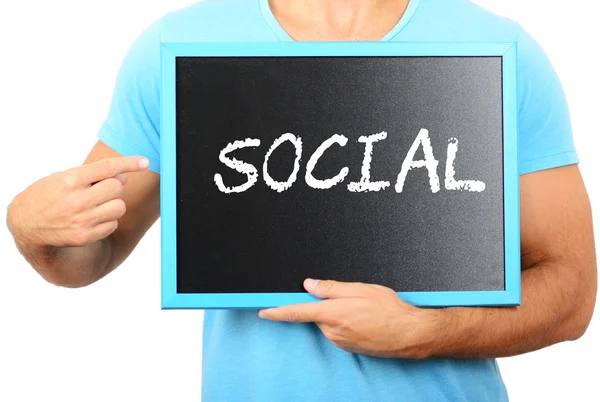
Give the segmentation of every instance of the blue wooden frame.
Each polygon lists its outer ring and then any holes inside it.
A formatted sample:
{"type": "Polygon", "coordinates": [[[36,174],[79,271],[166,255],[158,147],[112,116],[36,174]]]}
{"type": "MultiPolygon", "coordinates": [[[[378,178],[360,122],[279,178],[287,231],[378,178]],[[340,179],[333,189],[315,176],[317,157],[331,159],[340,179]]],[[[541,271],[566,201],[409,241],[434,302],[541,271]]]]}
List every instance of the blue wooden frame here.
{"type": "Polygon", "coordinates": [[[316,301],[317,299],[308,293],[190,294],[177,294],[176,267],[176,112],[175,107],[176,57],[268,57],[321,56],[501,56],[503,73],[504,178],[505,256],[505,291],[399,292],[400,296],[409,303],[421,306],[476,306],[493,305],[498,306],[521,305],[520,233],[519,212],[519,181],[517,161],[517,108],[516,43],[410,43],[370,42],[352,43],[330,42],[275,42],[267,43],[161,43],[161,207],[162,275],[162,309],[210,309],[214,308],[233,309],[261,308],[316,301]]]}

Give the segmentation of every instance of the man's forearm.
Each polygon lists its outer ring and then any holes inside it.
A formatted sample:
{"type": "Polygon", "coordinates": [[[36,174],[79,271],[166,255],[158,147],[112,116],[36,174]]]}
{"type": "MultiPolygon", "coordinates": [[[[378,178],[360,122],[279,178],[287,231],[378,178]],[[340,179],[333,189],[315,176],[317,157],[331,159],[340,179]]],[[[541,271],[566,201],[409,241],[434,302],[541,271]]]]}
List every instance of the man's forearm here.
{"type": "Polygon", "coordinates": [[[110,269],[114,248],[114,237],[110,236],[94,243],[81,247],[59,247],[27,244],[19,240],[15,241],[18,249],[25,258],[44,279],[58,286],[71,287],[80,287],[88,285],[98,280],[108,273],[110,269]]]}
{"type": "Polygon", "coordinates": [[[559,342],[577,339],[584,333],[592,314],[596,292],[596,280],[586,281],[579,275],[579,270],[557,262],[544,262],[522,272],[522,305],[517,307],[479,308],[449,308],[440,310],[437,332],[438,336],[432,343],[432,349],[428,355],[434,357],[490,358],[511,356],[536,350],[559,342]]]}

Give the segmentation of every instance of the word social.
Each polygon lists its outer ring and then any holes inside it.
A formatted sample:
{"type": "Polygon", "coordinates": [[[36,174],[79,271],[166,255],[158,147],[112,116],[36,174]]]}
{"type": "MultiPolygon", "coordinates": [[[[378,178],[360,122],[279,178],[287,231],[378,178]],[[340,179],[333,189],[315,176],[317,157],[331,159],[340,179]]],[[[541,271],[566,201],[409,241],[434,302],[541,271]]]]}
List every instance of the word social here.
{"type": "MultiPolygon", "coordinates": [[[[262,167],[262,176],[266,185],[274,191],[281,192],[288,190],[296,182],[300,167],[300,162],[303,150],[301,138],[287,132],[276,139],[266,153],[262,167]],[[268,168],[269,158],[276,149],[287,140],[295,147],[295,158],[293,170],[286,181],[276,181],[270,176],[268,168]]],[[[428,130],[422,128],[406,154],[395,184],[395,192],[402,193],[407,174],[414,169],[424,168],[428,171],[429,183],[432,193],[440,192],[440,181],[437,170],[439,162],[434,156],[428,130]],[[420,160],[414,160],[418,148],[422,148],[424,159],[420,160]]],[[[227,194],[244,192],[256,184],[258,180],[258,171],[255,166],[228,156],[233,151],[248,147],[258,147],[261,143],[260,139],[247,138],[230,143],[219,153],[219,159],[225,166],[247,176],[247,180],[244,184],[229,187],[224,184],[222,176],[218,173],[214,175],[214,181],[220,191],[227,194]]],[[[323,142],[314,152],[309,159],[306,165],[305,181],[307,185],[315,189],[326,190],[338,185],[344,181],[349,172],[349,167],[344,167],[333,177],[319,180],[312,175],[317,164],[326,151],[335,144],[345,148],[349,140],[345,135],[336,134],[323,142]]],[[[358,142],[364,144],[365,150],[361,170],[361,181],[347,183],[347,189],[351,192],[377,192],[390,187],[391,183],[387,181],[372,181],[370,172],[374,143],[387,139],[387,132],[359,137],[358,142]]],[[[458,149],[458,140],[452,136],[448,141],[444,186],[446,190],[481,192],[485,190],[485,183],[477,180],[459,180],[455,179],[454,163],[458,149]]]]}

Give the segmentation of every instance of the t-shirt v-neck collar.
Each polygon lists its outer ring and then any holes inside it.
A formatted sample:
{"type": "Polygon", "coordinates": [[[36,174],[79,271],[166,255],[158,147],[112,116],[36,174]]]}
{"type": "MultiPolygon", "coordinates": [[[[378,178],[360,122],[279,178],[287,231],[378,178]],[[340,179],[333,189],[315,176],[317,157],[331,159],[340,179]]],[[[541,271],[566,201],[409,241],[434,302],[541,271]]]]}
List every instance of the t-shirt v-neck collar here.
{"type": "MultiPolygon", "coordinates": [[[[268,25],[280,41],[294,41],[280,24],[273,14],[269,4],[269,0],[259,0],[261,11],[268,25]]],[[[413,16],[421,0],[409,0],[408,6],[400,20],[398,22],[380,41],[388,41],[397,35],[409,22],[413,16]]]]}

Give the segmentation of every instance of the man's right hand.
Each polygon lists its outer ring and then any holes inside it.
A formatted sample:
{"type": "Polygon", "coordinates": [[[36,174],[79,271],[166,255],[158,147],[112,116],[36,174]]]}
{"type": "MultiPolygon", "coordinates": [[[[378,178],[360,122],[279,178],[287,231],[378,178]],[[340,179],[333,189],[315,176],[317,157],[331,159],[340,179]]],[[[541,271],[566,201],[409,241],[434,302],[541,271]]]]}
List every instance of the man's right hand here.
{"type": "Polygon", "coordinates": [[[135,156],[107,158],[62,172],[55,173],[36,182],[16,196],[9,207],[7,221],[9,229],[18,244],[28,246],[82,247],[107,237],[118,228],[118,220],[126,213],[126,205],[122,198],[123,188],[127,181],[126,173],[144,171],[150,166],[147,158],[135,156]]]}

